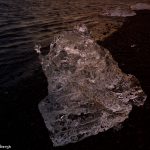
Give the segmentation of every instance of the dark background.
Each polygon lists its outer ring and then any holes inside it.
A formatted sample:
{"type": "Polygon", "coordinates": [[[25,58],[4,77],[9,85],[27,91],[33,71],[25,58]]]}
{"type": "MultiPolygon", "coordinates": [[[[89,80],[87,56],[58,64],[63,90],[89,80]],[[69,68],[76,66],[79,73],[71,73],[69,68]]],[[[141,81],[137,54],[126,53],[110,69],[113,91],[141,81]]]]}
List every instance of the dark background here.
{"type": "Polygon", "coordinates": [[[0,86],[0,98],[1,102],[0,109],[1,113],[0,120],[1,127],[0,134],[0,145],[11,145],[12,149],[29,150],[49,150],[53,149],[60,150],[106,150],[110,149],[123,150],[150,150],[150,101],[149,97],[150,91],[150,11],[139,11],[136,16],[127,18],[123,26],[116,32],[102,42],[98,41],[97,42],[110,50],[114,58],[119,64],[120,68],[126,73],[132,74],[136,76],[139,80],[143,89],[148,97],[143,107],[139,108],[134,107],[127,120],[123,124],[122,128],[118,131],[111,129],[103,133],[99,133],[98,135],[90,137],[84,140],[74,144],[70,144],[66,146],[62,147],[53,148],[52,144],[49,138],[48,131],[45,126],[44,121],[38,109],[38,104],[41,99],[47,94],[47,82],[39,63],[38,56],[34,53],[33,53],[37,67],[31,75],[26,78],[24,78],[16,84],[9,86],[2,84],[0,86]],[[132,47],[133,43],[136,47],[132,47]]]}

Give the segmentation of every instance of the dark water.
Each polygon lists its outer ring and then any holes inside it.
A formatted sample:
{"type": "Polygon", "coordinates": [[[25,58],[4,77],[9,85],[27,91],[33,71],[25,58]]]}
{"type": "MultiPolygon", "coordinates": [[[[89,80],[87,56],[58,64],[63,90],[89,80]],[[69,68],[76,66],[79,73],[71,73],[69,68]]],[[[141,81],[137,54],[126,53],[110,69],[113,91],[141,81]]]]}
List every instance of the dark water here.
{"type": "MultiPolygon", "coordinates": [[[[117,0],[109,0],[105,1],[95,0],[82,0],[78,1],[68,0],[6,0],[0,0],[0,111],[3,111],[0,114],[0,144],[5,145],[11,145],[13,149],[38,150],[48,150],[52,149],[52,144],[49,139],[46,127],[37,107],[38,103],[47,93],[47,82],[40,66],[38,58],[33,49],[36,43],[42,43],[42,45],[47,45],[53,36],[63,30],[69,30],[76,22],[82,22],[88,25],[93,26],[99,23],[98,17],[97,16],[103,7],[114,5],[129,5],[130,1],[125,0],[121,1],[117,0]]],[[[130,119],[126,121],[123,129],[117,133],[112,130],[105,133],[92,137],[91,137],[76,144],[71,144],[63,148],[57,148],[60,149],[80,149],[88,150],[95,149],[99,150],[114,149],[150,150],[149,138],[150,126],[150,116],[149,118],[150,110],[149,94],[150,92],[150,58],[150,29],[150,12],[146,12],[141,12],[136,16],[127,18],[125,23],[121,28],[121,29],[109,37],[104,42],[100,42],[103,46],[109,48],[114,57],[119,63],[121,68],[126,72],[136,75],[139,79],[144,90],[148,96],[148,98],[144,107],[140,109],[134,109],[130,116],[130,119]],[[131,44],[138,45],[131,49],[131,44]]]]}
{"type": "Polygon", "coordinates": [[[97,7],[97,2],[89,1],[87,4],[86,0],[82,0],[77,2],[72,0],[71,1],[65,0],[62,1],[56,0],[2,0],[0,2],[0,65],[1,69],[0,74],[0,86],[5,85],[3,86],[14,84],[19,81],[23,78],[32,74],[37,67],[36,57],[33,51],[34,45],[37,43],[41,43],[46,44],[49,42],[50,38],[60,31],[68,29],[68,27],[75,23],[79,22],[83,22],[87,24],[94,23],[93,19],[91,20],[99,10],[102,5],[99,0],[99,7],[97,7]]]}

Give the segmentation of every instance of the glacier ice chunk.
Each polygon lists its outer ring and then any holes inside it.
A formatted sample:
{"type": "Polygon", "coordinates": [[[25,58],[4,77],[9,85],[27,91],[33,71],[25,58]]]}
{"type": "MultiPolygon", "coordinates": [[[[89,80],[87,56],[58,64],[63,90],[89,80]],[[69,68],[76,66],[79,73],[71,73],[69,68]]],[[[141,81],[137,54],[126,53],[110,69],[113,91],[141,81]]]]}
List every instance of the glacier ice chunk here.
{"type": "Polygon", "coordinates": [[[85,25],[77,25],[73,31],[66,31],[55,37],[55,40],[51,43],[49,53],[43,56],[39,54],[42,66],[48,82],[48,95],[39,104],[39,109],[44,119],[46,126],[50,132],[50,138],[55,146],[61,146],[69,143],[73,143],[81,140],[89,136],[103,132],[120,124],[127,118],[132,109],[133,105],[142,106],[146,98],[146,96],[141,87],[137,78],[132,75],[129,75],[122,72],[117,63],[113,58],[109,51],[96,43],[91,37],[85,25]]]}

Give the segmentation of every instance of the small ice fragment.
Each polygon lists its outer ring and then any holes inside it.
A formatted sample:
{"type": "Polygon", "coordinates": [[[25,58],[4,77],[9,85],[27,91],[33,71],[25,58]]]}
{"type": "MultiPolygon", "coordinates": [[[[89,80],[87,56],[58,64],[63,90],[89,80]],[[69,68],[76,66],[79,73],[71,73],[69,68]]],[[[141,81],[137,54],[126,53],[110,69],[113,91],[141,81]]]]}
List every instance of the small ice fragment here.
{"type": "Polygon", "coordinates": [[[142,3],[137,3],[135,4],[130,6],[131,10],[150,10],[150,4],[142,3]]]}
{"type": "Polygon", "coordinates": [[[40,48],[41,50],[41,45],[37,44],[36,44],[34,48],[34,49],[39,55],[41,53],[40,48]]]}
{"type": "Polygon", "coordinates": [[[132,44],[131,47],[132,48],[136,47],[136,44],[132,44]]]}

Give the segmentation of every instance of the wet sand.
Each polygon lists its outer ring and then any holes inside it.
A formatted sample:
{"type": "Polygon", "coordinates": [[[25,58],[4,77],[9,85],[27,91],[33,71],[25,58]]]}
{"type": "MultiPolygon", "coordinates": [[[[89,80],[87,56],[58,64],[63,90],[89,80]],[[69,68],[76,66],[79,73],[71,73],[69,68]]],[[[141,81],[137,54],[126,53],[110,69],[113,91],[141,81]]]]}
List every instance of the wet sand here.
{"type": "Polygon", "coordinates": [[[2,112],[5,117],[1,118],[2,134],[1,144],[6,145],[11,145],[13,149],[30,150],[49,150],[53,149],[60,150],[92,150],[90,149],[99,150],[106,150],[110,149],[125,150],[129,149],[134,150],[146,150],[150,149],[150,145],[149,141],[150,137],[150,102],[149,98],[150,88],[150,31],[150,11],[139,11],[136,16],[128,17],[125,19],[123,25],[120,25],[118,30],[116,30],[104,38],[100,39],[96,38],[98,43],[109,49],[115,59],[124,72],[135,75],[139,80],[143,89],[147,93],[148,97],[144,106],[140,109],[134,108],[128,119],[124,123],[122,129],[118,131],[111,129],[103,133],[88,138],[82,141],[75,144],[70,144],[66,146],[62,147],[53,148],[51,143],[49,139],[48,132],[45,126],[43,119],[40,114],[37,106],[39,101],[46,95],[47,91],[47,84],[46,79],[40,67],[38,59],[37,60],[37,68],[32,75],[27,78],[22,79],[15,87],[10,87],[6,90],[5,87],[1,90],[1,95],[3,105],[1,107],[6,109],[2,112]],[[3,92],[4,91],[9,91],[9,94],[3,92]],[[9,101],[11,98],[11,102],[9,101]]]}

